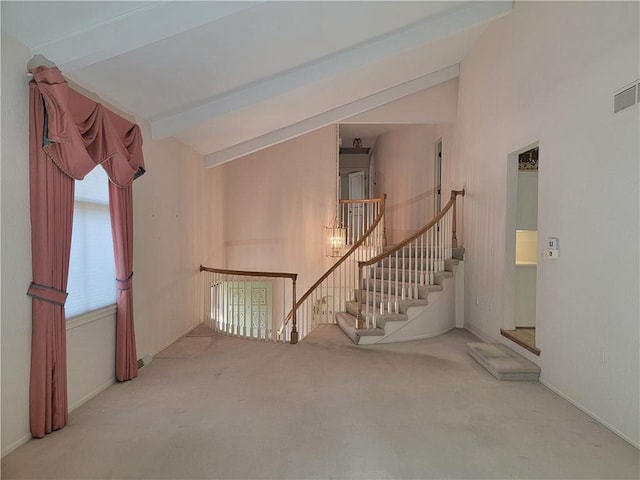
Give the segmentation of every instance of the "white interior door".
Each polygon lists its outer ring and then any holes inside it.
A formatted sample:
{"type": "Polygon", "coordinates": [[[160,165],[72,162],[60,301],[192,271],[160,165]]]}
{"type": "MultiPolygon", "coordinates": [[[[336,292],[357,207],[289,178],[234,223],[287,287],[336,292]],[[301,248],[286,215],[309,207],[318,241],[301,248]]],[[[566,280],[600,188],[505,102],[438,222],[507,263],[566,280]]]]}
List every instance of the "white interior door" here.
{"type": "Polygon", "coordinates": [[[349,179],[349,199],[365,199],[365,171],[360,171],[358,172],[350,173],[348,177],[349,179]]]}
{"type": "MultiPolygon", "coordinates": [[[[347,223],[348,233],[348,238],[355,240],[364,232],[364,208],[363,204],[350,204],[347,223]]],[[[361,200],[365,198],[365,171],[359,171],[349,174],[349,199],[356,200],[361,200]]]]}

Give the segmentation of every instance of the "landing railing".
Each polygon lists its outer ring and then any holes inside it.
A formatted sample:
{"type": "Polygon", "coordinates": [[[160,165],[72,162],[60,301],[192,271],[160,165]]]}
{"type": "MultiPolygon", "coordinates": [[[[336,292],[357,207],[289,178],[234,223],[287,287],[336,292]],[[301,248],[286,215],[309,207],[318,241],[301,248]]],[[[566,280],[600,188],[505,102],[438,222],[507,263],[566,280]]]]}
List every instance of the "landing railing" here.
{"type": "Polygon", "coordinates": [[[326,323],[335,323],[335,313],[346,309],[346,302],[356,300],[356,290],[359,284],[358,273],[358,262],[366,260],[381,253],[384,247],[384,203],[383,201],[377,215],[371,225],[339,260],[302,295],[286,318],[284,327],[280,333],[285,342],[297,317],[299,339],[305,336],[319,324],[326,323]]]}
{"type": "MultiPolygon", "coordinates": [[[[385,208],[385,196],[373,199],[344,199],[339,201],[339,222],[342,227],[346,228],[346,245],[353,245],[367,232],[375,220],[385,208]]],[[[383,221],[382,230],[382,235],[383,241],[387,239],[383,221]]]]}
{"type": "Polygon", "coordinates": [[[452,259],[452,249],[457,247],[456,226],[456,200],[458,196],[464,196],[464,190],[458,191],[453,190],[449,201],[434,219],[409,238],[392,248],[376,256],[358,261],[358,289],[360,293],[357,298],[358,314],[357,328],[376,328],[376,320],[379,315],[399,312],[399,302],[408,299],[418,299],[418,286],[433,285],[435,274],[445,269],[445,260],[452,259]]]}
{"type": "MultiPolygon", "coordinates": [[[[268,341],[280,341],[278,333],[284,325],[286,311],[296,305],[296,273],[256,272],[221,269],[201,266],[202,282],[204,323],[215,331],[229,335],[268,341]],[[287,300],[288,293],[286,283],[287,279],[292,280],[290,304],[287,300]]],[[[293,343],[298,342],[296,311],[294,307],[287,338],[293,343]]]]}

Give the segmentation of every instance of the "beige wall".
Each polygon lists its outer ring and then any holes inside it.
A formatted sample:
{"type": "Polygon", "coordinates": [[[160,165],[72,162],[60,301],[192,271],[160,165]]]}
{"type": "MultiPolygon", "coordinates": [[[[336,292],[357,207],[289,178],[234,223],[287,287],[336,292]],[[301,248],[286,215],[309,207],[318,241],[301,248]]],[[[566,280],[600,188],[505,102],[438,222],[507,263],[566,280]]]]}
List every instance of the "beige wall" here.
{"type": "Polygon", "coordinates": [[[2,109],[1,168],[1,290],[0,304],[2,373],[1,397],[2,403],[2,453],[28,436],[28,395],[31,331],[31,302],[26,293],[31,281],[30,222],[29,214],[28,159],[28,91],[26,74],[26,64],[30,57],[29,49],[2,32],[2,84],[1,91],[2,109]]]}
{"type": "MultiPolygon", "coordinates": [[[[425,126],[381,138],[376,148],[378,191],[388,193],[393,242],[431,218],[433,195],[433,141],[443,136],[445,189],[465,187],[463,226],[458,235],[467,249],[465,265],[465,325],[489,340],[503,341],[498,332],[505,322],[506,166],[510,154],[537,141],[540,145],[539,200],[539,235],[560,237],[560,259],[539,261],[537,321],[542,381],[637,445],[639,418],[638,198],[638,107],[617,115],[611,114],[612,92],[638,78],[638,3],[516,3],[513,13],[493,23],[461,64],[456,126],[425,126]]],[[[300,294],[331,262],[324,256],[323,227],[333,219],[336,194],[336,128],[328,127],[204,172],[201,157],[174,141],[152,142],[144,125],[147,174],[135,183],[135,307],[138,353],[154,354],[198,321],[197,266],[201,263],[240,269],[297,271],[300,275],[300,294]]],[[[26,48],[2,34],[2,301],[2,453],[28,435],[27,404],[31,306],[25,293],[30,280],[25,66],[30,56],[26,48]]],[[[73,343],[86,346],[89,337],[101,336],[78,327],[73,343]]]]}
{"type": "Polygon", "coordinates": [[[203,240],[203,186],[204,166],[202,156],[175,140],[152,141],[147,125],[142,125],[145,142],[143,147],[147,172],[136,181],[134,191],[134,312],[136,324],[138,355],[148,354],[153,355],[201,321],[201,304],[199,294],[199,266],[202,262],[203,240]]]}
{"type": "Polygon", "coordinates": [[[203,192],[204,204],[202,208],[203,212],[203,237],[202,260],[203,265],[211,267],[227,268],[226,254],[223,227],[224,217],[224,185],[223,168],[214,168],[206,168],[203,177],[203,192]]]}
{"type": "Polygon", "coordinates": [[[560,259],[554,260],[538,257],[536,340],[543,353],[538,357],[529,356],[542,366],[541,380],[637,445],[639,440],[639,388],[638,219],[639,181],[638,106],[616,115],[612,114],[613,92],[639,77],[638,2],[517,2],[512,13],[492,23],[461,64],[453,173],[458,183],[467,185],[464,203],[465,289],[465,326],[490,340],[503,341],[498,330],[512,320],[513,291],[509,292],[507,258],[506,220],[508,211],[506,183],[508,155],[539,141],[540,155],[538,219],[539,246],[549,236],[560,238],[560,259]]]}
{"type": "Polygon", "coordinates": [[[335,126],[329,126],[217,167],[211,170],[220,170],[221,177],[208,177],[205,189],[210,190],[222,186],[223,204],[222,227],[227,268],[245,270],[298,272],[298,291],[300,295],[321,275],[331,263],[324,255],[324,226],[331,223],[335,214],[337,162],[337,130],[335,126]]]}
{"type": "MultiPolygon", "coordinates": [[[[147,173],[134,183],[134,309],[138,355],[154,354],[199,322],[200,304],[197,294],[198,269],[202,256],[202,203],[204,170],[202,157],[174,140],[152,141],[147,126],[142,123],[147,173]]],[[[28,166],[28,92],[26,66],[30,56],[29,49],[2,33],[2,124],[1,235],[2,281],[1,286],[2,368],[2,455],[7,453],[29,437],[28,410],[28,391],[30,358],[31,304],[26,292],[31,280],[28,166]]],[[[106,315],[90,323],[77,326],[67,331],[69,405],[75,407],[112,382],[114,377],[113,350],[115,320],[113,315],[106,315]]]]}
{"type": "Polygon", "coordinates": [[[389,243],[397,243],[416,231],[420,227],[424,225],[433,217],[434,201],[434,153],[435,127],[428,125],[419,125],[402,128],[382,135],[377,140],[374,153],[376,174],[376,192],[387,194],[386,211],[387,239],[389,243]]]}

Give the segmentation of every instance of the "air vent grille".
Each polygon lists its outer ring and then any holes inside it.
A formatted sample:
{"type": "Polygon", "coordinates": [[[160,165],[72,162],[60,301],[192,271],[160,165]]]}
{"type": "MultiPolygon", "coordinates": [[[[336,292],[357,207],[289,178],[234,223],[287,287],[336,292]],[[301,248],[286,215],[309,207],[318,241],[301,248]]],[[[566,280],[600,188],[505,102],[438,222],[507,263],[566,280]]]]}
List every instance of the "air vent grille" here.
{"type": "Polygon", "coordinates": [[[626,87],[620,91],[614,94],[614,113],[617,113],[630,107],[638,103],[640,94],[639,96],[640,85],[637,82],[632,85],[626,87]]]}

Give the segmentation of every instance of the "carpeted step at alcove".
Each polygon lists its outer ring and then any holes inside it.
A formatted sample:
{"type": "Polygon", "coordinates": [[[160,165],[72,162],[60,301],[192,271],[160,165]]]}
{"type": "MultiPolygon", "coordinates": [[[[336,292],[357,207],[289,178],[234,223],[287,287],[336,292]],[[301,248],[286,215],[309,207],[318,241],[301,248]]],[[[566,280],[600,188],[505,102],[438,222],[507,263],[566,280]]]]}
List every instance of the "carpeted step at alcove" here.
{"type": "Polygon", "coordinates": [[[499,380],[522,381],[538,381],[540,373],[540,367],[502,344],[492,343],[473,342],[467,344],[468,348],[468,354],[495,377],[499,380]]]}

